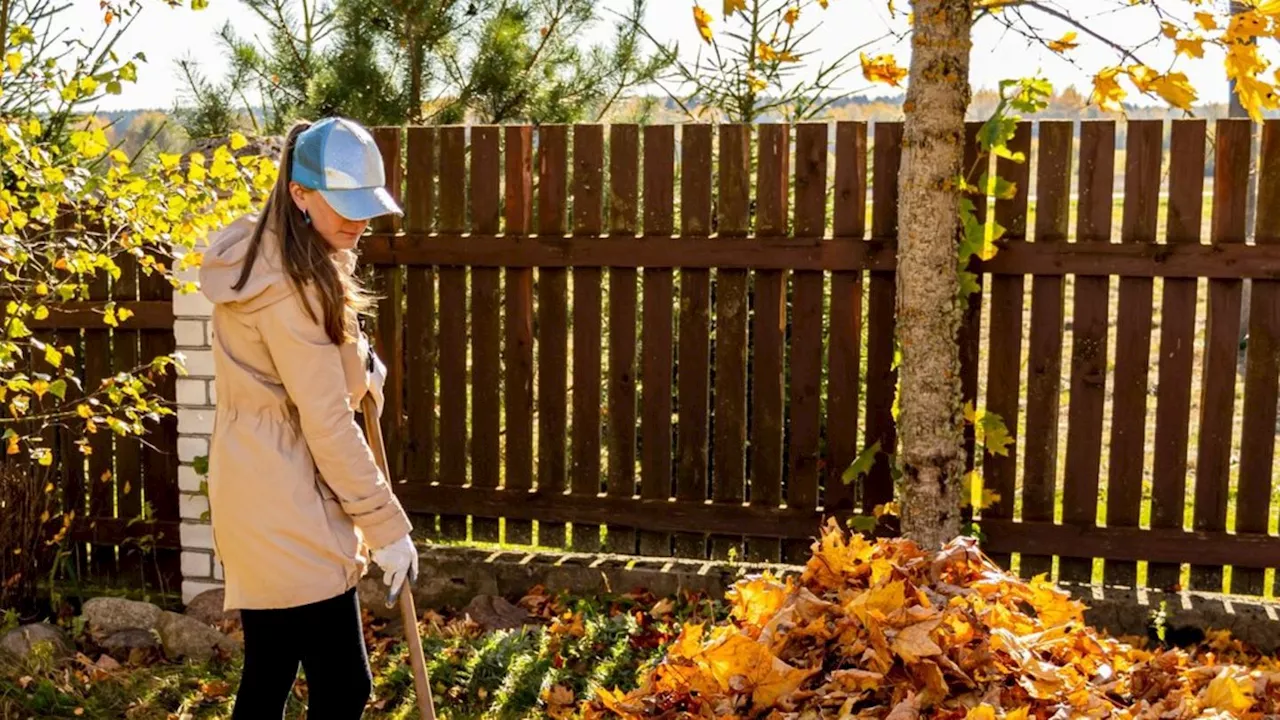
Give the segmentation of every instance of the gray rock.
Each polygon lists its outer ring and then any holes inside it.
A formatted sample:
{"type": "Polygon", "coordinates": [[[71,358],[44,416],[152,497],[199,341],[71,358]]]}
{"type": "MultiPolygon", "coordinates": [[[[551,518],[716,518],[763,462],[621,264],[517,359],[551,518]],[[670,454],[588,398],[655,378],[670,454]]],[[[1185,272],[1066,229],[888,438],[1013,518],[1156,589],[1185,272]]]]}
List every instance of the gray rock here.
{"type": "Polygon", "coordinates": [[[148,630],[155,627],[163,611],[157,605],[120,598],[101,597],[88,600],[83,607],[83,614],[90,632],[95,639],[101,639],[123,630],[137,629],[148,630]]]}
{"type": "Polygon", "coordinates": [[[73,652],[74,648],[65,635],[58,627],[45,623],[36,623],[23,626],[12,630],[0,637],[0,654],[24,662],[38,649],[48,648],[54,659],[61,659],[70,656],[73,652]]]}
{"type": "Polygon", "coordinates": [[[160,643],[155,633],[148,629],[124,629],[116,632],[102,639],[99,644],[111,657],[122,662],[128,662],[135,651],[147,654],[160,650],[160,643]]]}
{"type": "Polygon", "coordinates": [[[527,611],[514,605],[500,597],[485,595],[479,595],[474,598],[465,609],[466,614],[475,622],[487,631],[517,629],[528,623],[531,619],[527,611]]]}
{"type": "Polygon", "coordinates": [[[185,615],[171,612],[162,612],[155,627],[167,655],[171,658],[190,658],[203,661],[212,658],[216,649],[230,653],[240,650],[240,644],[202,621],[185,615]]]}
{"type": "Polygon", "coordinates": [[[214,625],[230,620],[240,621],[240,611],[224,611],[225,590],[219,588],[206,591],[195,597],[186,607],[184,614],[207,624],[214,625]]]}

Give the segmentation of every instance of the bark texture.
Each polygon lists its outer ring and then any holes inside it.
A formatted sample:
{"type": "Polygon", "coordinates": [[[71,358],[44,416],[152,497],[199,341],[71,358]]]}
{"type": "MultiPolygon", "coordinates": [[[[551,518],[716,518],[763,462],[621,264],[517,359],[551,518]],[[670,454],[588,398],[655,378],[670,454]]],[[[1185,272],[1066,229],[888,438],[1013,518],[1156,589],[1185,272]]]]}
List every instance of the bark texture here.
{"type": "Polygon", "coordinates": [[[961,531],[960,490],[965,469],[962,445],[963,425],[958,334],[962,313],[958,292],[958,193],[954,181],[961,173],[965,114],[971,94],[968,81],[972,18],[970,0],[915,0],[909,83],[905,105],[904,145],[899,183],[897,302],[899,341],[901,346],[899,415],[900,461],[903,474],[901,500],[903,533],[925,547],[939,547],[961,531]]]}

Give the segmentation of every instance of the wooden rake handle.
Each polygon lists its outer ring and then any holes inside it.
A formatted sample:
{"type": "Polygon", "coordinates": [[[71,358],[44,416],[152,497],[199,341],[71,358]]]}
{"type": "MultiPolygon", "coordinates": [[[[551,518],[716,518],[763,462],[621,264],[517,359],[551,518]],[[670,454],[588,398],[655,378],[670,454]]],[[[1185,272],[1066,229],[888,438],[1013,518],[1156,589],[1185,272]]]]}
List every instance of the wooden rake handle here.
{"type": "MultiPolygon", "coordinates": [[[[421,639],[417,631],[417,613],[412,591],[401,591],[398,602],[411,662],[417,699],[421,720],[436,720],[434,705],[421,639]]],[[[370,393],[366,393],[362,399],[361,408],[367,438],[375,459],[387,482],[391,481],[386,454],[375,401],[370,393]]],[[[405,583],[410,581],[406,576],[405,583]]]]}

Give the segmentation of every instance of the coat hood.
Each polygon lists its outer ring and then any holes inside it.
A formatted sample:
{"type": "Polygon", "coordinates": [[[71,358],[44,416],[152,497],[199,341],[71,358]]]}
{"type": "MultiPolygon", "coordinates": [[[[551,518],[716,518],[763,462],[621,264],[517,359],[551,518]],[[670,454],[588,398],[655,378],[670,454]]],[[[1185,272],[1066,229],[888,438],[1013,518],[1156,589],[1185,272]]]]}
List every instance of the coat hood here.
{"type": "Polygon", "coordinates": [[[293,294],[294,290],[282,266],[277,236],[269,230],[264,232],[257,257],[246,283],[239,290],[235,289],[247,260],[257,216],[251,215],[238,219],[215,234],[204,256],[199,275],[202,293],[215,305],[224,305],[243,312],[251,312],[271,305],[293,294]]]}
{"type": "MultiPolygon", "coordinates": [[[[238,219],[215,234],[204,256],[199,276],[202,293],[215,305],[223,305],[242,312],[253,312],[269,306],[294,294],[296,290],[283,267],[277,233],[269,229],[264,232],[256,261],[244,286],[238,290],[234,289],[241,275],[248,253],[258,215],[249,215],[238,219]]],[[[356,258],[353,252],[343,251],[332,257],[340,272],[349,274],[355,271],[356,258]]]]}

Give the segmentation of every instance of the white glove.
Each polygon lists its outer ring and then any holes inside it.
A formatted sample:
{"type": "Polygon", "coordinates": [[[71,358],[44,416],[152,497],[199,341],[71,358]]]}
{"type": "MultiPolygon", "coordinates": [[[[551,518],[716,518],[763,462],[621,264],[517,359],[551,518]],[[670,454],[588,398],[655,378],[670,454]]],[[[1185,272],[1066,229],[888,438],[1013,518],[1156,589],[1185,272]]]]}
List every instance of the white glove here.
{"type": "Polygon", "coordinates": [[[384,571],[384,582],[389,588],[389,599],[398,595],[407,576],[411,583],[416,581],[418,572],[419,556],[410,536],[406,534],[396,541],[384,547],[372,550],[373,561],[384,571]]]}

